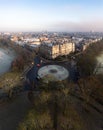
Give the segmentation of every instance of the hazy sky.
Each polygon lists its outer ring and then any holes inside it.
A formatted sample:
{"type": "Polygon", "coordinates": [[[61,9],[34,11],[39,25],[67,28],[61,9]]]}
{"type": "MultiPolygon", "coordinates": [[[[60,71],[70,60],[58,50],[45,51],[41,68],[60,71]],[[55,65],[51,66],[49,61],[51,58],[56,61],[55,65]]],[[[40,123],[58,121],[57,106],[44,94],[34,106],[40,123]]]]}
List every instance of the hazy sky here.
{"type": "Polygon", "coordinates": [[[0,0],[0,31],[45,31],[43,30],[52,31],[91,31],[89,30],[98,31],[103,31],[103,0],[0,0]]]}

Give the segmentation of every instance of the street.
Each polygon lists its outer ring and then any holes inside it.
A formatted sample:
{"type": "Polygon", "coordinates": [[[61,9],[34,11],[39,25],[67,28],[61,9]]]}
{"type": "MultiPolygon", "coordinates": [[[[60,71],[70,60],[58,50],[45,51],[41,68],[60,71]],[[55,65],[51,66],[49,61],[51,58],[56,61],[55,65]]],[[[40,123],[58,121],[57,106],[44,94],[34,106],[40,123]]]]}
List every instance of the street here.
{"type": "Polygon", "coordinates": [[[41,57],[40,57],[37,55],[34,60],[34,65],[29,71],[26,76],[27,80],[27,81],[24,86],[26,86],[24,88],[25,90],[29,90],[34,89],[33,87],[38,85],[38,81],[37,77],[39,68],[41,68],[43,66],[49,64],[47,65],[54,64],[58,64],[65,67],[69,72],[69,76],[68,79],[74,81],[72,82],[77,82],[79,77],[79,73],[77,69],[75,61],[71,61],[71,62],[66,61],[59,63],[61,62],[57,63],[59,62],[53,62],[51,61],[50,63],[50,60],[48,64],[48,62],[46,63],[45,64],[43,60],[41,64],[41,57]]]}

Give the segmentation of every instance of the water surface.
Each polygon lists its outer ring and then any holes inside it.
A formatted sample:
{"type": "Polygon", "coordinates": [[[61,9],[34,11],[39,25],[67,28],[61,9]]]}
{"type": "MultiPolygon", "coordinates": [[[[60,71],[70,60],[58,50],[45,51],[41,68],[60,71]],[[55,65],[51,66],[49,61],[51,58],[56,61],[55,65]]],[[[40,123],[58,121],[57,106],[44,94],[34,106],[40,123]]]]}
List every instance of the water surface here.
{"type": "Polygon", "coordinates": [[[1,75],[9,70],[11,66],[11,62],[12,62],[15,56],[14,52],[12,51],[14,50],[6,49],[1,49],[0,47],[0,75],[1,75]]]}

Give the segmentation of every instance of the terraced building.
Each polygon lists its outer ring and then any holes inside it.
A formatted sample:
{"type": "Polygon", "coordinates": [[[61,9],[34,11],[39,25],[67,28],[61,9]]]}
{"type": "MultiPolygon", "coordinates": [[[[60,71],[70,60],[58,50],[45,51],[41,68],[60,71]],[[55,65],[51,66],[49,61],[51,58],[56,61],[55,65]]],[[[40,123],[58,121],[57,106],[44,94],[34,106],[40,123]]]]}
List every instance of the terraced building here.
{"type": "Polygon", "coordinates": [[[68,40],[64,40],[60,41],[57,40],[53,41],[47,41],[42,43],[40,47],[40,52],[42,55],[43,56],[49,59],[55,59],[56,57],[70,54],[70,53],[75,51],[75,44],[72,42],[68,40]]]}

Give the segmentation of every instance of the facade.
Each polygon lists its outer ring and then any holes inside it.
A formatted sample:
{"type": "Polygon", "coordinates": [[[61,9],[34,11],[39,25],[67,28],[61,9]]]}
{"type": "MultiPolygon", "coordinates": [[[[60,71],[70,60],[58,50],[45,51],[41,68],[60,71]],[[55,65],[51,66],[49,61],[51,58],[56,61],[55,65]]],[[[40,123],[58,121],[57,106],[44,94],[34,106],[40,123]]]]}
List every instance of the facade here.
{"type": "Polygon", "coordinates": [[[73,43],[65,43],[58,45],[60,46],[59,50],[60,52],[59,51],[60,55],[68,55],[70,53],[75,51],[75,44],[73,43]]]}
{"type": "Polygon", "coordinates": [[[48,43],[46,42],[45,44],[45,42],[41,44],[40,48],[40,52],[42,55],[43,56],[50,59],[53,59],[59,56],[67,55],[70,54],[70,53],[75,51],[75,44],[71,42],[64,42],[60,43],[62,42],[56,42],[56,41],[52,43],[48,43]]]}

